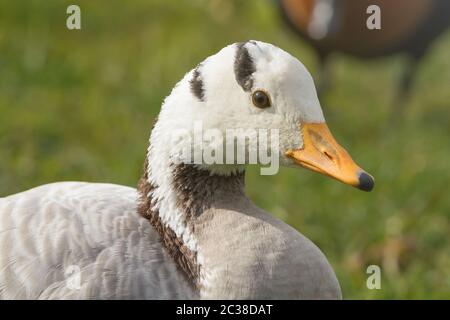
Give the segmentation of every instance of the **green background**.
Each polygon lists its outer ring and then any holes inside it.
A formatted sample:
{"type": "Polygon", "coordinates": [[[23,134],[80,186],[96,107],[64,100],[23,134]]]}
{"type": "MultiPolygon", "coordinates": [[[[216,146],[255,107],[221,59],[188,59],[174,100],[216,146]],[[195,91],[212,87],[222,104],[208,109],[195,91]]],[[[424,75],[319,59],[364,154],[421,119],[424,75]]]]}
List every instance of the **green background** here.
{"type": "MultiPolygon", "coordinates": [[[[317,74],[317,60],[313,51],[284,25],[273,1],[192,1],[2,1],[0,5],[0,197],[53,181],[76,180],[114,183],[135,186],[140,175],[152,123],[164,98],[176,82],[195,65],[227,44],[248,39],[255,39],[275,44],[299,58],[313,74],[317,74]],[[66,7],[74,2],[81,7],[82,31],[66,30],[66,7]]],[[[319,246],[331,262],[341,283],[344,297],[350,299],[450,298],[450,198],[449,193],[450,171],[450,61],[450,33],[438,38],[421,64],[403,116],[398,116],[393,102],[399,77],[408,60],[401,56],[367,61],[336,55],[331,63],[333,77],[332,88],[321,101],[329,127],[338,141],[345,146],[356,161],[376,178],[376,187],[372,193],[362,192],[306,170],[282,169],[277,176],[260,176],[258,167],[249,168],[247,179],[247,192],[256,204],[295,227],[319,246]],[[366,267],[371,264],[380,265],[382,273],[382,290],[369,290],[366,286],[366,267]]]]}

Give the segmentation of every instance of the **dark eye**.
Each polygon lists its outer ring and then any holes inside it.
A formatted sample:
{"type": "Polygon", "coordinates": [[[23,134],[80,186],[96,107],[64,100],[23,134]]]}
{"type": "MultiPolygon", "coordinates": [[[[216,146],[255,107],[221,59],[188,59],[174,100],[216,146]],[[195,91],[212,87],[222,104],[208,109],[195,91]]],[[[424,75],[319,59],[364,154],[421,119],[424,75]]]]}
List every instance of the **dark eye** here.
{"type": "Polygon", "coordinates": [[[271,102],[269,97],[264,91],[258,90],[259,91],[255,91],[252,95],[252,100],[254,105],[259,108],[267,108],[271,106],[271,102]]]}

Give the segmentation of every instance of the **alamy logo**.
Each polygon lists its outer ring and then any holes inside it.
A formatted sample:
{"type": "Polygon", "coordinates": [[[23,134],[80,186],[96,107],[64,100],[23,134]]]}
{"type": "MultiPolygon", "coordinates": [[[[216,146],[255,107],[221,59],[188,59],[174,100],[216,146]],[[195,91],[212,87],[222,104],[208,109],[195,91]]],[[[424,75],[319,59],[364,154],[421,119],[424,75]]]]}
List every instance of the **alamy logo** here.
{"type": "Polygon", "coordinates": [[[265,166],[260,169],[261,175],[273,175],[277,173],[279,169],[279,129],[272,129],[234,128],[223,131],[217,128],[209,128],[204,130],[201,121],[194,122],[193,130],[179,129],[174,131],[171,138],[172,145],[176,148],[177,152],[173,162],[181,162],[202,165],[217,165],[228,164],[232,165],[259,164],[265,166]]]}
{"type": "Polygon", "coordinates": [[[381,270],[379,266],[375,265],[371,265],[367,267],[366,272],[366,273],[371,275],[367,278],[366,283],[367,288],[371,290],[376,289],[381,289],[381,270]]]}
{"type": "Polygon", "coordinates": [[[79,266],[75,265],[69,265],[65,271],[66,281],[66,285],[68,289],[75,290],[79,290],[81,287],[81,270],[79,266]]]}
{"type": "Polygon", "coordinates": [[[66,13],[69,14],[66,21],[66,25],[67,29],[72,30],[77,29],[75,30],[80,30],[81,28],[81,10],[79,6],[77,5],[69,5],[66,10],[66,13]]]}
{"type": "Polygon", "coordinates": [[[367,18],[366,25],[369,30],[380,30],[381,28],[381,10],[379,6],[377,5],[371,5],[367,7],[366,13],[371,15],[367,18]]]}

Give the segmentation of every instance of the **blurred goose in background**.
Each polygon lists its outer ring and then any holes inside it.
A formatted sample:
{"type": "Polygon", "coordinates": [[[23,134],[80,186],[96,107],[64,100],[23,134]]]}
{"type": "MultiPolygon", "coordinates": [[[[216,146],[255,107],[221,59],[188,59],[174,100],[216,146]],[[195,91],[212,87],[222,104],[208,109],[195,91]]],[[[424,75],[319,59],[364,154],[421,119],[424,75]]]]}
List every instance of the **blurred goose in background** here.
{"type": "Polygon", "coordinates": [[[374,184],[373,178],[356,165],[345,150],[334,140],[326,125],[311,76],[302,63],[284,51],[272,45],[255,41],[229,45],[205,60],[180,81],[165,100],[151,134],[144,172],[137,189],[111,184],[76,182],[62,182],[41,186],[0,200],[0,298],[7,299],[254,299],[286,298],[341,299],[341,290],[333,270],[322,252],[309,240],[293,228],[255,206],[244,194],[245,164],[237,164],[234,157],[230,164],[193,164],[181,150],[195,148],[197,141],[190,139],[199,120],[205,129],[214,128],[223,133],[230,128],[252,128],[279,129],[279,144],[271,140],[270,151],[279,148],[280,163],[287,166],[303,166],[369,192],[374,184]],[[187,135],[172,136],[182,128],[187,135]]]}
{"type": "Polygon", "coordinates": [[[434,39],[447,29],[450,24],[450,1],[446,0],[332,0],[278,0],[285,21],[304,39],[314,48],[318,55],[321,68],[321,76],[319,80],[319,93],[328,86],[328,75],[326,65],[329,55],[333,52],[340,52],[362,58],[374,58],[399,53],[404,53],[410,56],[411,60],[403,75],[400,83],[396,100],[396,105],[402,105],[404,100],[408,96],[413,78],[420,60],[428,50],[434,39]],[[367,20],[370,15],[366,9],[373,4],[380,7],[381,29],[369,30],[366,25],[367,20]]]}

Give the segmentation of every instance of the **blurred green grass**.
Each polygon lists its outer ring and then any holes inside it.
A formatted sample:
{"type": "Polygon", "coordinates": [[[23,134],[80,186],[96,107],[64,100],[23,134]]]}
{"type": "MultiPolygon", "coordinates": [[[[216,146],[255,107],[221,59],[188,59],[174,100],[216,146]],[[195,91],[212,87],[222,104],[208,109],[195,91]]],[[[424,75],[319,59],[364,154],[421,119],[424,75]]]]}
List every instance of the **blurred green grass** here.
{"type": "MultiPolygon", "coordinates": [[[[82,31],[70,31],[65,28],[66,8],[72,1],[28,1],[0,2],[0,197],[50,182],[68,180],[100,181],[135,186],[140,174],[152,122],[163,99],[178,80],[195,65],[227,44],[248,39],[256,39],[273,43],[295,55],[315,74],[317,63],[312,51],[284,26],[272,1],[187,1],[134,1],[129,4],[122,1],[77,1],[82,11],[82,31]]],[[[450,200],[448,184],[450,180],[450,90],[450,37],[448,33],[438,40],[422,63],[404,117],[393,122],[388,121],[397,82],[406,61],[401,56],[367,62],[336,55],[332,63],[333,87],[322,102],[329,126],[336,137],[362,166],[377,178],[376,189],[371,193],[364,193],[305,170],[284,169],[276,176],[259,176],[257,168],[249,168],[247,192],[257,204],[295,227],[317,244],[327,256],[337,273],[346,299],[418,298],[450,298],[450,200]],[[366,289],[366,267],[372,263],[382,267],[382,290],[366,289]]]]}

